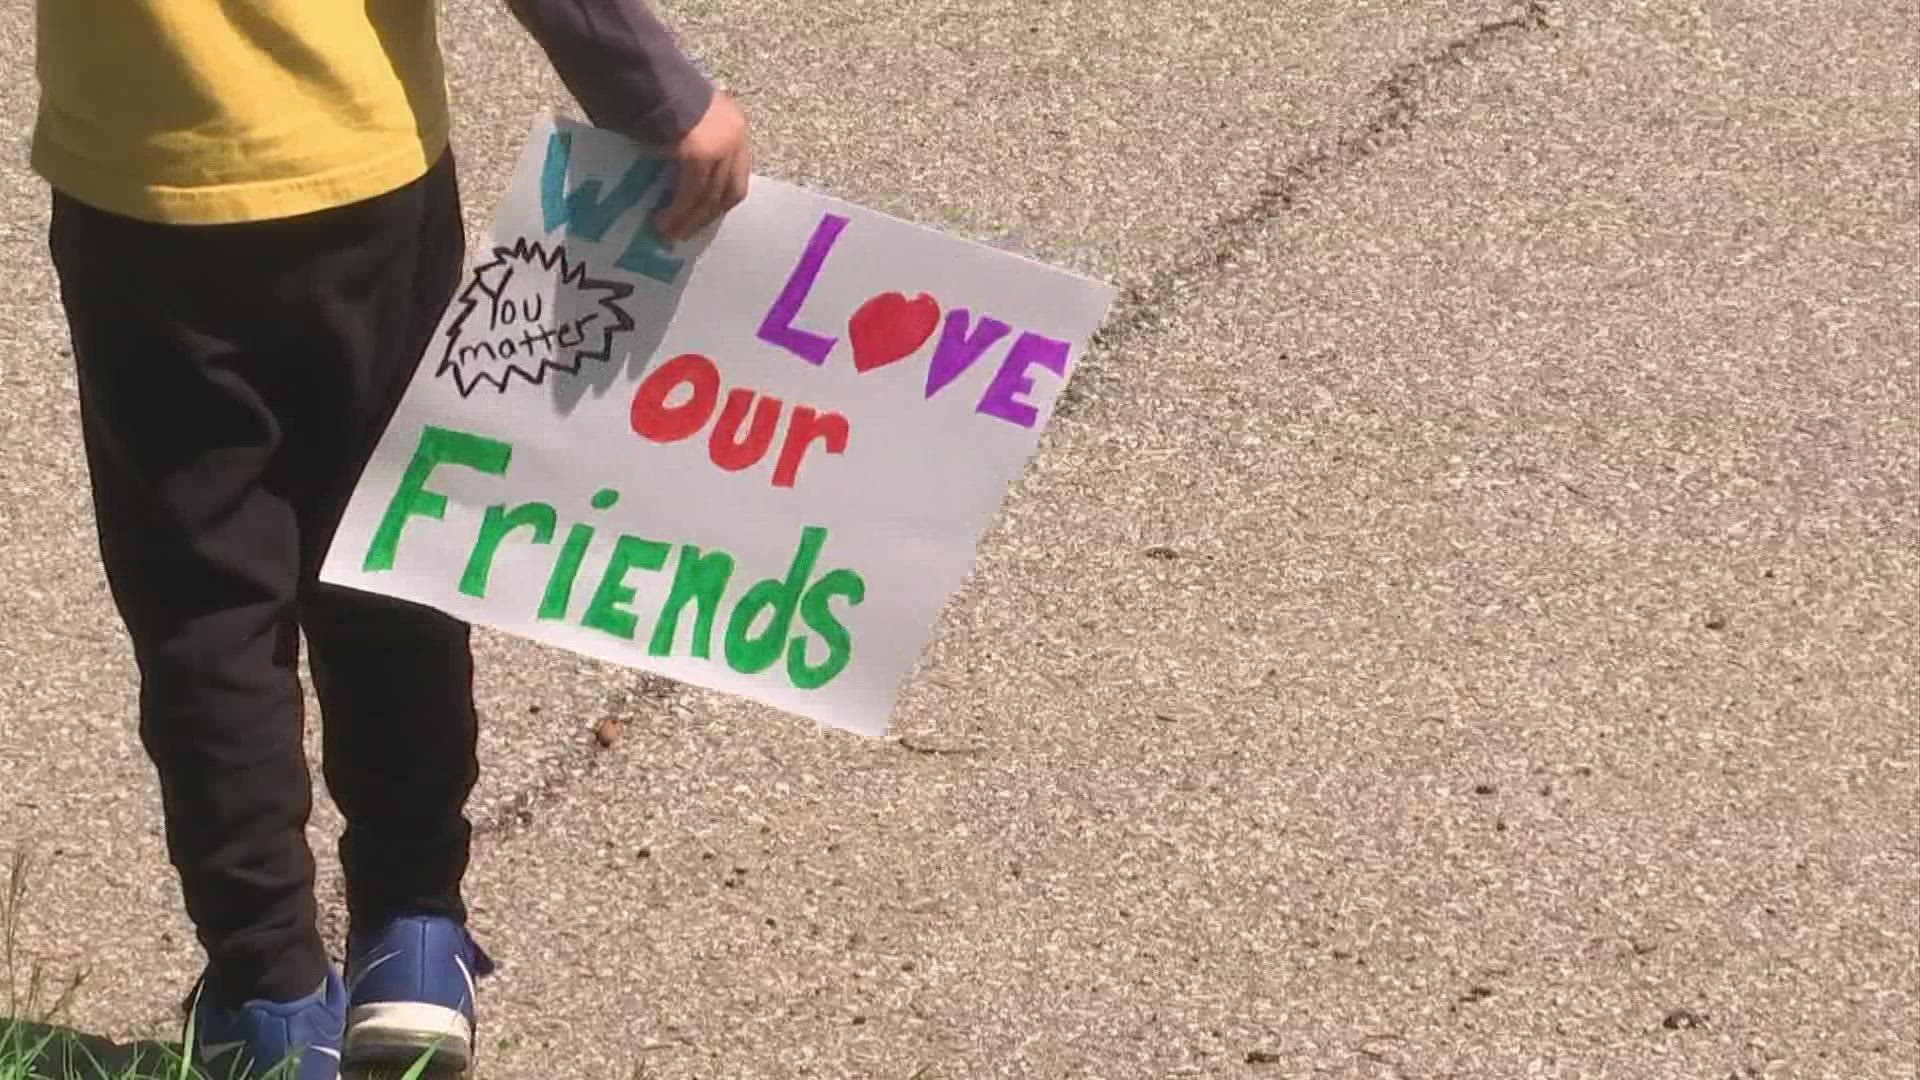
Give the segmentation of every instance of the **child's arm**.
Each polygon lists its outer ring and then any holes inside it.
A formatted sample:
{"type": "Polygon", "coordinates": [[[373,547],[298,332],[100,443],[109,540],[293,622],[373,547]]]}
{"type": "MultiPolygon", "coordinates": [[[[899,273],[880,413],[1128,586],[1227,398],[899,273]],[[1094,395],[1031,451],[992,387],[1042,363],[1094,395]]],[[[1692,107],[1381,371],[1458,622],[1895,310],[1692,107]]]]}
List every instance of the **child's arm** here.
{"type": "Polygon", "coordinates": [[[558,75],[594,124],[672,154],[680,164],[675,201],[661,212],[656,225],[669,240],[681,239],[705,227],[745,197],[750,169],[745,118],[728,95],[717,91],[682,52],[665,26],[648,9],[644,0],[504,0],[513,14],[544,50],[558,75]]]}

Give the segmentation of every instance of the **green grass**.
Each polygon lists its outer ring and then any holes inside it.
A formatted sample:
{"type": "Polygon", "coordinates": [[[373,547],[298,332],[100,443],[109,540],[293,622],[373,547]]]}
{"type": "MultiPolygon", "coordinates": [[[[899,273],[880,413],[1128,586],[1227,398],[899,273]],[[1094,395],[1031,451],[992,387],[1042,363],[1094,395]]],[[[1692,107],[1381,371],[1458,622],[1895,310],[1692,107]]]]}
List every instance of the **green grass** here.
{"type": "MultiPolygon", "coordinates": [[[[19,949],[20,931],[30,878],[30,859],[18,851],[10,860],[4,891],[0,891],[0,994],[0,1080],[234,1080],[226,1077],[208,1077],[191,1059],[195,1033],[191,1015],[180,1047],[157,1043],[142,1044],[131,1065],[110,1066],[101,1062],[81,1037],[59,1026],[87,979],[84,974],[76,975],[52,991],[53,979],[40,961],[26,962],[19,949]]],[[[397,1079],[420,1080],[432,1059],[430,1048],[397,1079]]],[[[267,1074],[269,1080],[291,1076],[295,1062],[282,1062],[267,1074]]]]}
{"type": "MultiPolygon", "coordinates": [[[[87,980],[84,973],[68,979],[55,990],[52,976],[39,961],[27,962],[18,948],[31,863],[24,853],[15,853],[8,867],[4,890],[0,890],[0,1027],[0,1080],[233,1080],[227,1077],[208,1077],[187,1052],[195,1044],[191,1014],[180,1046],[156,1042],[139,1043],[132,1065],[102,1063],[82,1036],[60,1025],[87,980]]],[[[394,1080],[421,1080],[426,1074],[433,1053],[430,1049],[394,1080]]],[[[932,1080],[931,1065],[922,1065],[907,1080],[932,1080]]],[[[632,1080],[650,1080],[654,1073],[643,1063],[637,1065],[632,1080]]],[[[291,1061],[268,1073],[269,1080],[278,1080],[291,1073],[291,1061]]]]}

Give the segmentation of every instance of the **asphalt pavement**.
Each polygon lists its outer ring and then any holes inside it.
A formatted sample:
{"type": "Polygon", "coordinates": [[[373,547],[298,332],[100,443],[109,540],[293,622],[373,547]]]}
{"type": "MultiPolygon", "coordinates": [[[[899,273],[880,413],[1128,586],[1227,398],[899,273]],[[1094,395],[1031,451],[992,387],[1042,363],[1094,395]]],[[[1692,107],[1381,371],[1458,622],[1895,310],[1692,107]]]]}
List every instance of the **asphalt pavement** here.
{"type": "MultiPolygon", "coordinates": [[[[1908,1080],[1920,1070],[1920,430],[1920,16],[1911,3],[1260,3],[1253,0],[904,0],[894,5],[682,0],[661,10],[750,113],[762,172],[1123,285],[1127,292],[936,634],[891,738],[871,741],[494,634],[482,634],[483,782],[476,796],[475,928],[504,967],[482,986],[482,1077],[825,1078],[1908,1080]]],[[[39,870],[22,943],[57,972],[92,971],[68,1023],[115,1041],[168,1036],[200,959],[164,856],[155,785],[134,733],[132,667],[97,567],[63,326],[44,250],[46,193],[24,166],[35,96],[23,62],[0,107],[18,149],[0,168],[0,334],[0,851],[32,850],[39,870]]],[[[452,0],[445,8],[471,235],[477,243],[535,113],[576,110],[520,28],[494,0],[452,0]]],[[[333,943],[344,929],[331,841],[338,820],[324,799],[313,830],[333,943]]],[[[0,46],[31,57],[31,12],[0,14],[0,46]]]]}

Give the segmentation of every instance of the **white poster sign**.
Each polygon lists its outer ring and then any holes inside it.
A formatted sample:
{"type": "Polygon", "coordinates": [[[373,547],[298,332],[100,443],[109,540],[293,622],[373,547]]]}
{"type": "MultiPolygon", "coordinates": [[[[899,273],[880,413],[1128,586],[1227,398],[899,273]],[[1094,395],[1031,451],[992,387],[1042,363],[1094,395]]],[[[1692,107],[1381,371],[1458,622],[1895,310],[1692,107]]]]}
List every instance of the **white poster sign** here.
{"type": "Polygon", "coordinates": [[[474,261],[356,490],[322,569],[323,581],[423,603],[473,623],[770,705],[839,729],[877,736],[888,731],[897,694],[945,603],[969,573],[978,539],[1033,452],[1058,394],[1117,296],[1112,287],[762,177],[721,225],[685,245],[664,244],[648,220],[668,192],[671,167],[607,131],[545,117],[535,124],[485,252],[474,261]]]}

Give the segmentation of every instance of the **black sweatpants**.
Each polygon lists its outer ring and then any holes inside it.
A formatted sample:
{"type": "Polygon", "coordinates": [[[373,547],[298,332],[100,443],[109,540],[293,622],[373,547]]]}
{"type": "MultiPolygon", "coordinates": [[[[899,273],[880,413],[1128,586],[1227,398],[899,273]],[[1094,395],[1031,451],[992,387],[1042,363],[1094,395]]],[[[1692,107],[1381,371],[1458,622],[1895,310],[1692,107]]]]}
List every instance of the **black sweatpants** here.
{"type": "Polygon", "coordinates": [[[426,608],[318,585],[317,566],[361,467],[405,387],[460,274],[465,238],[452,156],[416,183],[371,201],[291,219],[223,226],[160,226],[111,215],[56,194],[49,237],[73,340],[100,547],[112,595],[130,636],[140,676],[139,735],[159,774],[170,858],[180,877],[187,911],[210,958],[207,989],[217,1000],[296,999],[319,986],[328,959],[316,925],[313,857],[304,837],[312,803],[296,662],[303,629],[324,726],[324,780],[348,822],[340,846],[354,918],[404,910],[444,912],[465,921],[461,892],[471,833],[463,811],[478,771],[468,627],[426,608]]]}

